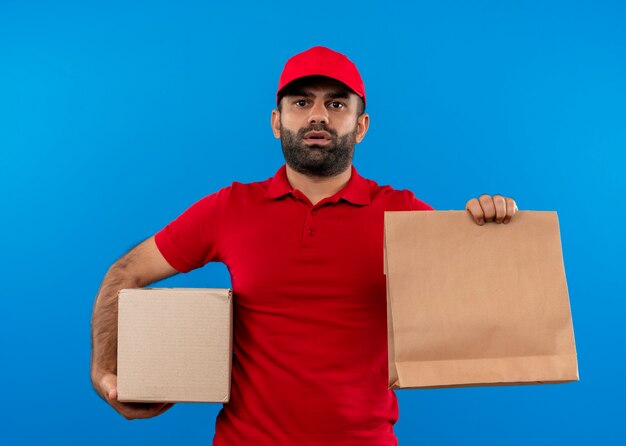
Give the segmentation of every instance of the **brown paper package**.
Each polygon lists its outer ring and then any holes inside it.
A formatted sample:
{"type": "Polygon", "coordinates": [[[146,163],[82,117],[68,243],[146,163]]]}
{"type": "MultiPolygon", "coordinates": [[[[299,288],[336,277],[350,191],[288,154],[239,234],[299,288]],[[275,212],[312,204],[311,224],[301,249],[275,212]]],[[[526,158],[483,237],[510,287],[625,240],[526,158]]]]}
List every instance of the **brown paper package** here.
{"type": "Polygon", "coordinates": [[[388,346],[389,358],[389,387],[393,389],[569,382],[579,380],[572,322],[556,212],[521,211],[507,224],[486,223],[482,226],[477,225],[467,211],[385,212],[385,272],[387,276],[388,346]]]}

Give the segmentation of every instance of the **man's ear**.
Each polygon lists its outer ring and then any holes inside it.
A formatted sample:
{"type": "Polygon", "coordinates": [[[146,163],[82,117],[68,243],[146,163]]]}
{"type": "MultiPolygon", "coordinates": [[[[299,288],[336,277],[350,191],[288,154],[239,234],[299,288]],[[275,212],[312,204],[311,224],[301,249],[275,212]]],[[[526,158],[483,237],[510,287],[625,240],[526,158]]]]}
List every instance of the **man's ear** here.
{"type": "Polygon", "coordinates": [[[364,138],[369,126],[369,116],[366,112],[357,117],[357,126],[356,143],[360,143],[364,138]]]}
{"type": "Polygon", "coordinates": [[[280,131],[281,127],[280,118],[280,112],[277,108],[272,110],[271,119],[271,123],[272,129],[274,136],[276,139],[280,139],[280,131]]]}

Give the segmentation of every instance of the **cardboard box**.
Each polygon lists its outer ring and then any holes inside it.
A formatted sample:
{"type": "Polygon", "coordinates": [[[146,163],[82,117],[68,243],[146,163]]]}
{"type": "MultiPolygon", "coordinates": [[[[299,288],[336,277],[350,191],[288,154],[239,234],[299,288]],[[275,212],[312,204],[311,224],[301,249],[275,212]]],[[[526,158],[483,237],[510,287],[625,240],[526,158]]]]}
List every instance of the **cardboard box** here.
{"type": "Polygon", "coordinates": [[[210,402],[225,403],[229,401],[232,354],[232,292],[228,289],[143,288],[139,289],[123,289],[118,294],[118,397],[120,401],[131,402],[210,402]]]}

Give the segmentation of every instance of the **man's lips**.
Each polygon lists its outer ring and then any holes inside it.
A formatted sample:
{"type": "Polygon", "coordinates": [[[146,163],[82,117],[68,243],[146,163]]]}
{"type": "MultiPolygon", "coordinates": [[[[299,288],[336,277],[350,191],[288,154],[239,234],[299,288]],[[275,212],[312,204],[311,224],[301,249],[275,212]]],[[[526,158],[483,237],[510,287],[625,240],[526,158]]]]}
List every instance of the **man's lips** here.
{"type": "Polygon", "coordinates": [[[332,141],[332,137],[328,132],[322,131],[311,131],[304,134],[304,138],[303,139],[305,143],[311,144],[315,144],[324,145],[328,144],[332,141]]]}
{"type": "Polygon", "coordinates": [[[327,132],[323,131],[311,131],[304,134],[304,139],[323,140],[329,140],[331,139],[331,135],[327,132]]]}

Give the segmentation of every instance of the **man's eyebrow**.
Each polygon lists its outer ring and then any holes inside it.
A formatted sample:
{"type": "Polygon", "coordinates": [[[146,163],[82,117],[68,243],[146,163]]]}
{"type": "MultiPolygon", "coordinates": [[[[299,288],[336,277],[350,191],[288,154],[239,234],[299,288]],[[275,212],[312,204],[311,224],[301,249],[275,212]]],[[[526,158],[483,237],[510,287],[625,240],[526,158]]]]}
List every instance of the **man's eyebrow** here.
{"type": "Polygon", "coordinates": [[[295,96],[312,97],[313,95],[312,93],[304,90],[294,90],[285,94],[287,95],[285,96],[295,96]]]}
{"type": "MultiPolygon", "coordinates": [[[[350,94],[344,90],[339,90],[325,94],[325,98],[330,99],[335,99],[339,98],[348,99],[350,94]]],[[[311,91],[303,90],[295,90],[285,95],[288,96],[314,97],[314,95],[311,91]]]]}
{"type": "Polygon", "coordinates": [[[337,99],[337,98],[344,99],[348,99],[349,97],[349,93],[344,90],[340,90],[342,91],[337,91],[329,93],[325,96],[326,98],[337,99]]]}

